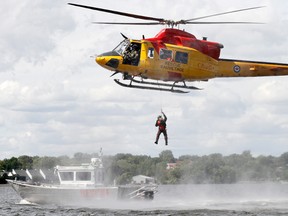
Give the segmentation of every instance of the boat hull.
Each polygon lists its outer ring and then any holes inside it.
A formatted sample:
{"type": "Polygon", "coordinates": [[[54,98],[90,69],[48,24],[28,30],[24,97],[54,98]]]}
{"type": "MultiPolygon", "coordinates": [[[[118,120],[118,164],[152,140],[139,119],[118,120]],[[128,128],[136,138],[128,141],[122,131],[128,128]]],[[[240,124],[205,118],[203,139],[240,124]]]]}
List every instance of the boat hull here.
{"type": "Polygon", "coordinates": [[[99,187],[79,188],[63,187],[51,185],[36,185],[18,182],[19,181],[9,181],[9,184],[12,185],[13,189],[19,194],[21,198],[32,203],[43,204],[69,205],[78,205],[82,203],[82,202],[88,205],[92,205],[96,203],[100,200],[118,200],[118,193],[119,187],[99,187]]]}
{"type": "Polygon", "coordinates": [[[21,198],[31,203],[40,204],[48,204],[77,206],[81,205],[90,206],[94,206],[104,201],[106,203],[110,201],[133,199],[138,199],[153,200],[157,185],[144,186],[142,185],[135,185],[112,187],[113,186],[107,187],[102,186],[98,187],[74,187],[69,187],[57,185],[42,184],[40,185],[14,180],[7,180],[14,190],[18,193],[21,198]]]}

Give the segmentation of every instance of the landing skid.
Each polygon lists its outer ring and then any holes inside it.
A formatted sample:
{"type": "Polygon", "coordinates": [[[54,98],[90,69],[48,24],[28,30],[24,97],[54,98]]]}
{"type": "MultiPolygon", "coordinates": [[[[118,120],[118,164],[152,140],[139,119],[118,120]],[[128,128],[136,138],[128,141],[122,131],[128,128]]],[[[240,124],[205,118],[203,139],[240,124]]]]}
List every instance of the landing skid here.
{"type": "Polygon", "coordinates": [[[175,84],[161,83],[149,82],[136,80],[132,78],[131,78],[129,84],[124,83],[119,81],[119,79],[114,79],[115,82],[119,85],[124,87],[133,88],[143,89],[152,90],[164,91],[176,93],[187,93],[190,91],[185,91],[177,89],[173,89],[175,88],[178,88],[196,90],[202,90],[198,88],[193,86],[186,86],[184,82],[184,85],[177,85],[174,83],[175,84]],[[133,82],[140,84],[142,85],[134,85],[133,82]],[[162,88],[159,86],[166,87],[171,87],[169,88],[162,88]]]}
{"type": "Polygon", "coordinates": [[[184,83],[186,82],[182,82],[185,84],[183,85],[177,85],[175,84],[176,82],[174,84],[162,83],[149,82],[141,80],[143,81],[141,81],[133,79],[132,79],[132,81],[137,83],[150,85],[163,86],[174,88],[174,87],[177,88],[189,89],[194,90],[202,90],[202,89],[192,86],[188,86],[184,83]]]}

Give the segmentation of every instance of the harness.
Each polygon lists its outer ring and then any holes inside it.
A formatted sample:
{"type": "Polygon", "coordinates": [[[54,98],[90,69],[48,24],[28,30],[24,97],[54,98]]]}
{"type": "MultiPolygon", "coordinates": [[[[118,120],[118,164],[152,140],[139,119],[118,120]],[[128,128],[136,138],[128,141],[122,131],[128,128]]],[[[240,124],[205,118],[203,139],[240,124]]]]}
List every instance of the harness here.
{"type": "Polygon", "coordinates": [[[159,130],[162,131],[164,131],[166,128],[166,122],[163,120],[158,120],[157,123],[158,127],[159,125],[159,130]]]}

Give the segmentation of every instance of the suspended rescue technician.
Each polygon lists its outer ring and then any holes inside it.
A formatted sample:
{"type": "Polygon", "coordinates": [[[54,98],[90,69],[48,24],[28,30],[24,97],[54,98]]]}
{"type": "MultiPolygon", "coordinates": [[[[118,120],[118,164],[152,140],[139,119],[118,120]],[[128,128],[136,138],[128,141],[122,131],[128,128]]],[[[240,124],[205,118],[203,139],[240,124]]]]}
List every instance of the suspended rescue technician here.
{"type": "Polygon", "coordinates": [[[158,141],[161,133],[163,133],[165,140],[165,145],[168,145],[168,138],[167,134],[166,125],[167,118],[163,111],[161,111],[164,117],[164,118],[160,115],[159,115],[155,124],[156,127],[158,127],[158,132],[157,132],[155,144],[158,144],[158,141]]]}

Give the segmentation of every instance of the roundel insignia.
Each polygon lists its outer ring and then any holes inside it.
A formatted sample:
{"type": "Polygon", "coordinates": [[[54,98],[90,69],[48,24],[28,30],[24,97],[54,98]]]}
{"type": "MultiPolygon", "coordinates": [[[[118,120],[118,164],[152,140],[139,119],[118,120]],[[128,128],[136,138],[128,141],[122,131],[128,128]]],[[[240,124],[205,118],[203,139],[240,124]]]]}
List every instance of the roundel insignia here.
{"type": "Polygon", "coordinates": [[[239,73],[241,71],[241,67],[239,65],[235,65],[233,68],[233,69],[235,73],[239,73]]]}

